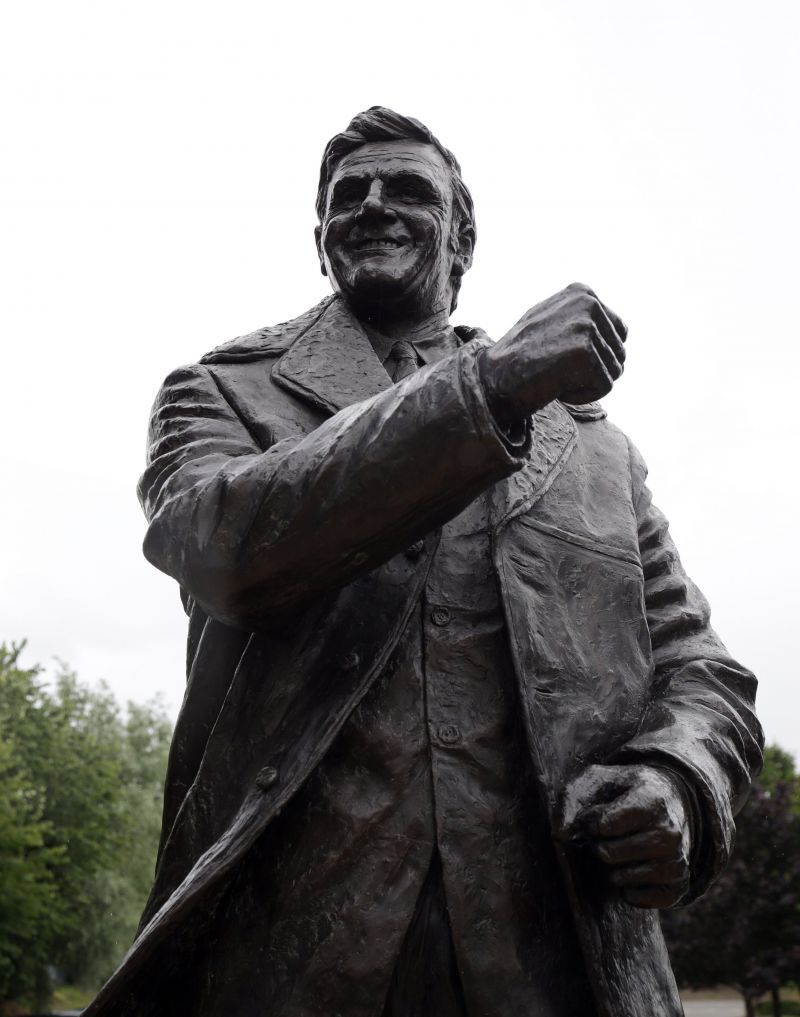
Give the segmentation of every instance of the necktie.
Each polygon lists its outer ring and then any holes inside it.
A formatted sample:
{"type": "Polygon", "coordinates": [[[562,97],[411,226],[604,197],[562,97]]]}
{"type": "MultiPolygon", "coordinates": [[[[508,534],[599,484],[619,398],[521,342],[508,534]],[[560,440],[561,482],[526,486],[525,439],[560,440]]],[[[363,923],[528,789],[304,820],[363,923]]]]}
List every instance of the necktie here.
{"type": "Polygon", "coordinates": [[[413,346],[408,341],[400,340],[394,344],[385,363],[386,368],[393,381],[397,382],[413,374],[417,369],[417,358],[413,346]]]}

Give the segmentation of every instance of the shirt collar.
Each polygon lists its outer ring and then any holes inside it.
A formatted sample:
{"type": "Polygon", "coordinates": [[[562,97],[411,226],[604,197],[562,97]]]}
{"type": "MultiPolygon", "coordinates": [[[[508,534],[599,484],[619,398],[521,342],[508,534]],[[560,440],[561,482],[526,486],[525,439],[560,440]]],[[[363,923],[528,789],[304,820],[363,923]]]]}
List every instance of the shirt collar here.
{"type": "Polygon", "coordinates": [[[425,364],[432,364],[457,351],[461,345],[453,328],[448,324],[444,329],[437,333],[418,340],[410,340],[419,359],[425,364]]]}
{"type": "MultiPolygon", "coordinates": [[[[434,334],[416,339],[412,336],[404,337],[412,346],[419,360],[425,365],[435,363],[457,350],[461,346],[453,327],[447,324],[444,328],[434,334]]],[[[368,337],[379,360],[384,364],[388,358],[394,345],[399,340],[376,332],[368,331],[368,337]]]]}

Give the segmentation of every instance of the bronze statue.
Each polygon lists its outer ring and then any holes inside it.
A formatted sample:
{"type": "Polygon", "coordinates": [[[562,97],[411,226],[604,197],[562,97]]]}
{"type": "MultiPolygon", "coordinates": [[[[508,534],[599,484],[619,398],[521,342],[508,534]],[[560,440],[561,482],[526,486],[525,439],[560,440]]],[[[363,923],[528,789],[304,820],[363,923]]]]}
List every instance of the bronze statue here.
{"type": "Polygon", "coordinates": [[[136,942],[85,1015],[177,1015],[181,1017],[478,1017],[677,1017],[682,1010],[661,934],[657,909],[683,904],[704,892],[729,857],[737,811],[760,764],[762,735],[753,713],[755,678],[731,658],[709,625],[708,604],[683,571],[663,517],[651,502],[641,456],[598,406],[624,368],[626,327],[588,287],[574,284],[534,307],[495,344],[481,330],[448,324],[476,239],[473,206],[456,160],[420,122],[377,107],[359,115],[325,149],[318,198],[317,248],[335,294],[296,319],[234,340],[168,376],[152,412],[148,465],[139,492],[149,522],[144,554],[179,583],[189,620],[187,688],[171,751],[156,879],[136,942]]]}

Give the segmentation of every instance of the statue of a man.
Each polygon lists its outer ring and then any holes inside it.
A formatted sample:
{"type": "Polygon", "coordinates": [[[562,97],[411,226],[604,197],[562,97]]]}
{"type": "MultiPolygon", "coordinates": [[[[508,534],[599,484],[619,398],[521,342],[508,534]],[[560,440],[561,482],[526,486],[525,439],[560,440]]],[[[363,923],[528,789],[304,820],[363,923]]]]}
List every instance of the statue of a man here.
{"type": "Polygon", "coordinates": [[[419,122],[378,106],[356,117],[325,149],[318,198],[317,248],[334,295],[296,319],[234,340],[168,376],[152,412],[148,466],[140,484],[148,560],[178,581],[189,618],[188,687],[172,745],[156,881],[132,950],[85,1015],[211,1017],[522,1017],[677,1017],[682,1013],[656,910],[687,902],[707,889],[730,853],[736,813],[759,766],[762,735],[752,711],[756,680],[729,655],[710,627],[708,605],[686,574],[646,486],[643,459],[597,404],[622,372],[627,328],[587,286],[574,284],[534,307],[500,341],[448,321],[476,239],[472,202],[455,157],[419,122]]]}

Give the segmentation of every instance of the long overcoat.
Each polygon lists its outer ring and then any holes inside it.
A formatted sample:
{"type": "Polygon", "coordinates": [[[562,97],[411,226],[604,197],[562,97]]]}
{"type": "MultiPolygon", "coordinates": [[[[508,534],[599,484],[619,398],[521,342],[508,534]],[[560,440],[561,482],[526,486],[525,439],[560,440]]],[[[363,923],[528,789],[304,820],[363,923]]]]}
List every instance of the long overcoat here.
{"type": "MultiPolygon", "coordinates": [[[[755,678],[731,658],[709,625],[708,604],[683,571],[663,517],[652,504],[640,455],[597,405],[575,408],[555,402],[533,416],[530,443],[517,449],[498,431],[481,392],[476,358],[487,337],[462,327],[458,352],[392,386],[363,329],[336,296],[294,320],[235,340],[168,376],[153,408],[148,465],[139,489],[147,519],[146,557],[179,582],[189,618],[188,684],[171,751],[156,881],[137,938],[119,969],[85,1012],[86,1016],[160,1013],[151,996],[179,943],[185,945],[242,857],[307,779],[392,653],[421,590],[440,527],[485,489],[491,489],[492,548],[530,753],[546,813],[555,825],[564,786],[589,764],[639,761],[667,766],[684,777],[700,806],[690,897],[702,893],[726,862],[734,833],[733,819],[759,766],[762,736],[753,712],[755,678]]],[[[604,881],[580,847],[557,846],[561,871],[601,1017],[678,1017],[682,1011],[655,910],[632,908],[604,881]]]]}

